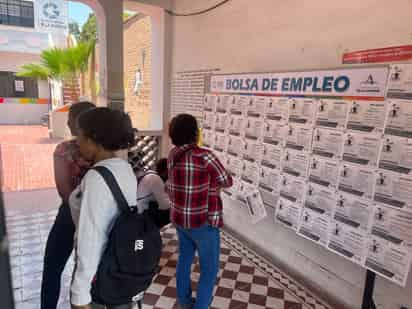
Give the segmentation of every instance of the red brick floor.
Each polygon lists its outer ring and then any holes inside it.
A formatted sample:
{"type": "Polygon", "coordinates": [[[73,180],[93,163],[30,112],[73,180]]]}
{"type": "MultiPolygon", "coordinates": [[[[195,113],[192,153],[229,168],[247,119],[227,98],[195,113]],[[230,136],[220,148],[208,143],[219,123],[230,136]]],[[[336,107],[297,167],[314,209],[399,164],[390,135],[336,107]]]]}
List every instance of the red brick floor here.
{"type": "Polygon", "coordinates": [[[50,188],[54,187],[53,166],[53,152],[59,140],[55,140],[48,138],[48,131],[46,127],[36,126],[0,126],[0,170],[2,190],[6,192],[15,191],[20,191],[50,188]]]}

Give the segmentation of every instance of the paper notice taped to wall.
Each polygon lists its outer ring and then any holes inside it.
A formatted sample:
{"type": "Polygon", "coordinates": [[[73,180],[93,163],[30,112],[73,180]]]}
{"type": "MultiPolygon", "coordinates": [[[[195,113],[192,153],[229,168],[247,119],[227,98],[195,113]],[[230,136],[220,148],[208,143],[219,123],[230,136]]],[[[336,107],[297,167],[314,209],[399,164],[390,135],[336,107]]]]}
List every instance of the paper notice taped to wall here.
{"type": "Polygon", "coordinates": [[[267,215],[266,209],[259,191],[256,189],[248,194],[246,197],[247,205],[251,219],[252,224],[255,224],[264,219],[267,215]]]}
{"type": "Polygon", "coordinates": [[[303,208],[301,204],[295,203],[287,199],[280,198],[277,205],[275,215],[275,222],[280,223],[285,226],[295,231],[297,231],[299,225],[301,214],[303,208]]]}
{"type": "Polygon", "coordinates": [[[379,168],[384,169],[402,174],[412,175],[412,139],[393,136],[386,135],[383,140],[380,156],[379,164],[379,168]]]}
{"type": "Polygon", "coordinates": [[[298,230],[298,234],[304,237],[321,245],[326,246],[327,244],[328,234],[330,222],[330,216],[312,210],[312,209],[305,207],[302,212],[302,214],[298,230]]]}
{"type": "Polygon", "coordinates": [[[337,254],[357,264],[362,265],[364,264],[366,252],[367,233],[363,231],[337,221],[333,220],[329,226],[329,230],[328,243],[327,248],[337,254]]]}
{"type": "Polygon", "coordinates": [[[316,118],[316,126],[321,127],[342,130],[346,128],[346,124],[349,108],[349,102],[345,100],[335,100],[323,99],[319,101],[318,110],[316,118]]]}
{"type": "Polygon", "coordinates": [[[370,237],[367,244],[367,254],[365,263],[365,267],[371,270],[381,276],[389,280],[402,286],[405,286],[408,276],[412,259],[411,258],[411,253],[405,248],[394,244],[381,238],[375,237],[370,237]]]}
{"type": "Polygon", "coordinates": [[[365,132],[372,133],[382,133],[384,128],[384,124],[386,115],[386,101],[351,101],[349,108],[349,114],[347,126],[347,129],[355,131],[365,132]]]}
{"type": "Polygon", "coordinates": [[[309,182],[318,184],[327,187],[332,188],[336,188],[337,186],[339,174],[339,162],[337,161],[329,160],[317,157],[312,157],[310,162],[309,171],[309,182]]]}

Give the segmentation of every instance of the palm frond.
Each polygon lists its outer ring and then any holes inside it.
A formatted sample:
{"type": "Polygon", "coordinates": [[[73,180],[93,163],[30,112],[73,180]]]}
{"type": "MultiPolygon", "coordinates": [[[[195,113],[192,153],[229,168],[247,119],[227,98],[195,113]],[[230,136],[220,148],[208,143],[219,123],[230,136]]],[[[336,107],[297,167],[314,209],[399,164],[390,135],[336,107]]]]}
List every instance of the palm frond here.
{"type": "Polygon", "coordinates": [[[27,64],[22,66],[20,71],[16,73],[17,76],[22,77],[37,79],[43,80],[47,80],[50,76],[50,72],[47,67],[41,64],[31,63],[32,64],[27,64]]]}

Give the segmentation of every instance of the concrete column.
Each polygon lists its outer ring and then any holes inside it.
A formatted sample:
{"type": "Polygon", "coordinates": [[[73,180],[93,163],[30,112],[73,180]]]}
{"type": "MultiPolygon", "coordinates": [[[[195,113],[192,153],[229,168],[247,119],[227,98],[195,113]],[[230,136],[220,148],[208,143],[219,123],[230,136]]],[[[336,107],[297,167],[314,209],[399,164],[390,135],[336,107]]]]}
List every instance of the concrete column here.
{"type": "Polygon", "coordinates": [[[100,53],[100,63],[105,71],[99,73],[100,83],[102,86],[100,96],[103,102],[108,106],[115,109],[124,110],[124,94],[123,71],[123,1],[103,0],[98,0],[103,9],[105,15],[105,19],[98,19],[98,26],[100,53]]]}
{"type": "Polygon", "coordinates": [[[99,45],[99,82],[100,90],[98,96],[98,100],[97,104],[100,106],[107,106],[116,109],[124,110],[124,94],[123,71],[123,1],[119,0],[78,0],[91,7],[96,15],[99,45]]]}

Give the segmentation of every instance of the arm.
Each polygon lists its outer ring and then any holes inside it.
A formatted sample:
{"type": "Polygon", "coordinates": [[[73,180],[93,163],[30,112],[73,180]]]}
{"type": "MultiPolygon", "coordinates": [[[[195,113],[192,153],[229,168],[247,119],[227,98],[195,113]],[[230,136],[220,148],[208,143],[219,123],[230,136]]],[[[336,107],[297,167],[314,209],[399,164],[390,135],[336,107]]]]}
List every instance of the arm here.
{"type": "Polygon", "coordinates": [[[117,213],[117,208],[113,198],[109,190],[102,177],[95,171],[91,170],[86,175],[82,183],[83,191],[77,240],[76,249],[76,257],[75,270],[71,286],[71,302],[73,306],[85,306],[91,303],[91,298],[90,291],[93,278],[96,274],[101,257],[108,241],[109,229],[117,213]]]}
{"type": "Polygon", "coordinates": [[[221,163],[218,159],[214,154],[210,152],[206,156],[205,161],[206,159],[206,166],[213,180],[214,179],[215,179],[217,183],[219,188],[224,188],[231,187],[233,183],[232,177],[225,169],[221,163]]]}
{"type": "Polygon", "coordinates": [[[71,178],[70,169],[70,165],[64,157],[59,155],[58,156],[55,152],[54,157],[54,175],[56,186],[58,192],[60,197],[62,198],[63,202],[68,202],[70,195],[74,189],[74,185],[71,178]]]}

